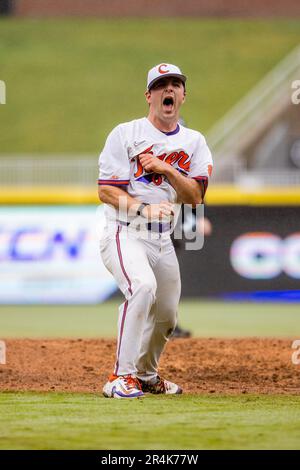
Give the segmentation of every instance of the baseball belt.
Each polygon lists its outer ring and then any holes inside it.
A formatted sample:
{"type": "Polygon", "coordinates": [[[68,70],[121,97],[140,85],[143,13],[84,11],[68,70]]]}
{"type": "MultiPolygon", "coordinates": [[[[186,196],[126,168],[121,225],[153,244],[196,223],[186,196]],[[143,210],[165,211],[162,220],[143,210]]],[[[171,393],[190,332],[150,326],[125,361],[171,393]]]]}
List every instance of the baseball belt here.
{"type": "MultiPolygon", "coordinates": [[[[170,231],[171,227],[171,223],[164,223],[156,222],[152,222],[150,223],[145,223],[145,228],[146,226],[147,230],[152,231],[158,233],[162,233],[170,231]]],[[[120,221],[119,219],[118,223],[124,226],[129,226],[131,222],[120,221]]]]}

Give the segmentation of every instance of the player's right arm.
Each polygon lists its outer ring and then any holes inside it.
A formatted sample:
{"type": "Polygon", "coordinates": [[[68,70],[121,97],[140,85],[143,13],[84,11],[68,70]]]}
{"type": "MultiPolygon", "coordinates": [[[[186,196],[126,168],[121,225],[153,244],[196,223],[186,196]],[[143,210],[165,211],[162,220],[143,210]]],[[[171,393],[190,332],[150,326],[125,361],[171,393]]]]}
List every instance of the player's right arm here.
{"type": "MultiPolygon", "coordinates": [[[[99,199],[104,203],[111,205],[118,210],[120,214],[125,213],[135,217],[141,205],[141,201],[131,196],[124,190],[118,187],[114,187],[107,185],[100,185],[98,191],[99,199]]],[[[154,204],[148,205],[142,209],[142,215],[148,220],[159,220],[164,218],[164,216],[169,217],[174,215],[174,208],[172,204],[167,201],[163,201],[159,204],[154,204]]]]}
{"type": "MultiPolygon", "coordinates": [[[[109,135],[106,141],[104,148],[99,157],[99,168],[98,191],[99,197],[101,201],[112,206],[121,213],[128,213],[134,216],[137,212],[140,206],[143,201],[131,196],[127,193],[127,187],[130,182],[130,165],[125,142],[126,138],[122,133],[122,126],[117,126],[109,135]]],[[[173,210],[173,206],[168,202],[162,202],[159,204],[152,204],[143,208],[142,215],[149,220],[154,220],[163,216],[163,215],[170,216],[173,210]]]]}
{"type": "Polygon", "coordinates": [[[120,187],[107,185],[103,184],[105,185],[98,186],[98,192],[99,198],[102,202],[113,206],[114,208],[122,210],[131,211],[137,210],[141,203],[136,199],[129,195],[125,190],[120,187]]]}

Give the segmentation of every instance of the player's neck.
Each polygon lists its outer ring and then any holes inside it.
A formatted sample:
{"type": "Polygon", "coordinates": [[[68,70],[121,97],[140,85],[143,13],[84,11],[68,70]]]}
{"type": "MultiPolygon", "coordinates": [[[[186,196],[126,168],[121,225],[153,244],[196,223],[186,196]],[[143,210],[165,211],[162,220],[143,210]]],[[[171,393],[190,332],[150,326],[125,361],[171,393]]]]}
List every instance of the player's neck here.
{"type": "Polygon", "coordinates": [[[177,127],[178,122],[177,118],[170,121],[165,121],[160,119],[155,116],[154,116],[149,113],[148,117],[147,117],[151,124],[159,130],[167,133],[175,131],[177,127]]]}

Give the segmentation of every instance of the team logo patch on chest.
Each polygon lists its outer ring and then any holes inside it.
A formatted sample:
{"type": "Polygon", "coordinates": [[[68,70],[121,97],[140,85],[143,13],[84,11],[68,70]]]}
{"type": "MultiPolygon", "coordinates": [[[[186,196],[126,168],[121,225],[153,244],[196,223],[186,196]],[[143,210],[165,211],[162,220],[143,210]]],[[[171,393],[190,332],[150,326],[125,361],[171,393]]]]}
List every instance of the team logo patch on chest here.
{"type": "MultiPolygon", "coordinates": [[[[187,175],[190,170],[190,166],[191,158],[184,150],[172,151],[174,152],[164,153],[155,157],[171,165],[183,174],[187,175]]],[[[153,173],[147,173],[140,162],[139,156],[135,157],[135,162],[136,166],[134,176],[137,181],[141,181],[148,184],[152,182],[156,185],[160,185],[164,178],[164,176],[153,173]]],[[[154,155],[153,149],[153,145],[142,151],[142,154],[146,153],[154,155]]]]}

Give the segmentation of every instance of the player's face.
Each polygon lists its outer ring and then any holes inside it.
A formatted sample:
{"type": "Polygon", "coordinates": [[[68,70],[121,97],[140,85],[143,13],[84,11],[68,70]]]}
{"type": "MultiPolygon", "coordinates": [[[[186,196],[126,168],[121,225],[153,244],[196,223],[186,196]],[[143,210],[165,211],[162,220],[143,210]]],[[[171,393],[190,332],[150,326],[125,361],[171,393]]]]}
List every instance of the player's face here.
{"type": "Polygon", "coordinates": [[[156,118],[165,121],[178,120],[180,107],[185,99],[185,89],[181,80],[174,77],[166,77],[157,81],[150,90],[146,92],[146,99],[150,107],[150,113],[154,114],[156,118]]]}

